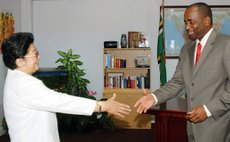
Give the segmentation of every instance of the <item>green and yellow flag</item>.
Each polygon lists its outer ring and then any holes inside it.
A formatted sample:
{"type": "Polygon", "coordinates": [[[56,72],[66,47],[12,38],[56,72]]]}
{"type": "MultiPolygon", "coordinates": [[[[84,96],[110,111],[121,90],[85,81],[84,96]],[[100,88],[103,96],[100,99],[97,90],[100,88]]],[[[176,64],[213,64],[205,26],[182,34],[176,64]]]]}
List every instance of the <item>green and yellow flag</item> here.
{"type": "Polygon", "coordinates": [[[167,82],[166,71],[166,67],[165,62],[166,64],[165,51],[165,44],[164,40],[165,42],[164,29],[164,11],[163,2],[162,5],[160,9],[160,14],[159,31],[158,37],[157,54],[157,58],[159,66],[160,76],[160,82],[161,86],[165,84],[167,82]]]}

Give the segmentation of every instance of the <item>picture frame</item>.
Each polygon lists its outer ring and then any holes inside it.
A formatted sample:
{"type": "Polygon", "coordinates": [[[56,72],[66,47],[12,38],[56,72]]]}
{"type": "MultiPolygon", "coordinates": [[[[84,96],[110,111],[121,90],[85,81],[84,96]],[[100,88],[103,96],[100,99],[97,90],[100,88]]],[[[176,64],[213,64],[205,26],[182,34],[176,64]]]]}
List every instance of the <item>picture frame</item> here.
{"type": "MultiPolygon", "coordinates": [[[[185,30],[184,19],[184,13],[186,9],[189,6],[164,6],[164,23],[165,43],[165,48],[166,58],[178,58],[180,53],[180,51],[184,44],[189,41],[187,34],[185,30]]],[[[211,7],[213,15],[213,26],[217,31],[225,34],[230,35],[230,5],[213,5],[209,6],[211,7]]]]}

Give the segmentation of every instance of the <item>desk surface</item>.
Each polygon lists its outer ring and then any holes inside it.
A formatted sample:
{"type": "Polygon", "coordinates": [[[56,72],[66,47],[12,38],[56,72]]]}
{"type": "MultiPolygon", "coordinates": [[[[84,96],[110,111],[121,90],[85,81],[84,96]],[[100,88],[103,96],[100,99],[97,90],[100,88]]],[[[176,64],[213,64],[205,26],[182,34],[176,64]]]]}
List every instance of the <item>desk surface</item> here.
{"type": "Polygon", "coordinates": [[[32,75],[36,76],[40,76],[51,75],[55,76],[56,75],[67,75],[67,72],[66,71],[62,71],[56,68],[40,68],[40,69],[32,75]]]}
{"type": "Polygon", "coordinates": [[[168,110],[162,109],[149,109],[147,112],[147,114],[160,115],[164,116],[163,115],[171,116],[180,117],[184,117],[185,119],[186,115],[186,112],[184,111],[168,110]]]}

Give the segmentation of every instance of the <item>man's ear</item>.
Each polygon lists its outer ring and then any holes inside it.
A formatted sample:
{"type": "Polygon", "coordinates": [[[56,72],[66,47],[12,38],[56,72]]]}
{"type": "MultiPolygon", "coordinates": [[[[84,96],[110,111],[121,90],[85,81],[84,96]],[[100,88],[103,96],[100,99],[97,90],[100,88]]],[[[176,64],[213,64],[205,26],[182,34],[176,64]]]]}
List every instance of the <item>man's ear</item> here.
{"type": "Polygon", "coordinates": [[[204,18],[204,22],[205,26],[210,26],[211,24],[211,20],[209,16],[208,16],[204,18]]]}
{"type": "Polygon", "coordinates": [[[16,64],[18,68],[19,66],[19,68],[24,66],[25,65],[25,61],[21,58],[17,58],[19,59],[16,59],[16,64]]]}

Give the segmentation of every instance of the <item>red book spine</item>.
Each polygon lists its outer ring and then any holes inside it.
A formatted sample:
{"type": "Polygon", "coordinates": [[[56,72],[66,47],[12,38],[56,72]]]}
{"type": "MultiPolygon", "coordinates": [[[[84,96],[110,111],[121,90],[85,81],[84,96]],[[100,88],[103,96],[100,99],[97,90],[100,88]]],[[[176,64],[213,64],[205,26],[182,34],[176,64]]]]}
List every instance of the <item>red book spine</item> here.
{"type": "Polygon", "coordinates": [[[136,81],[135,80],[131,80],[131,88],[136,88],[136,81]]]}
{"type": "Polygon", "coordinates": [[[120,68],[120,59],[116,59],[116,68],[120,68]]]}

